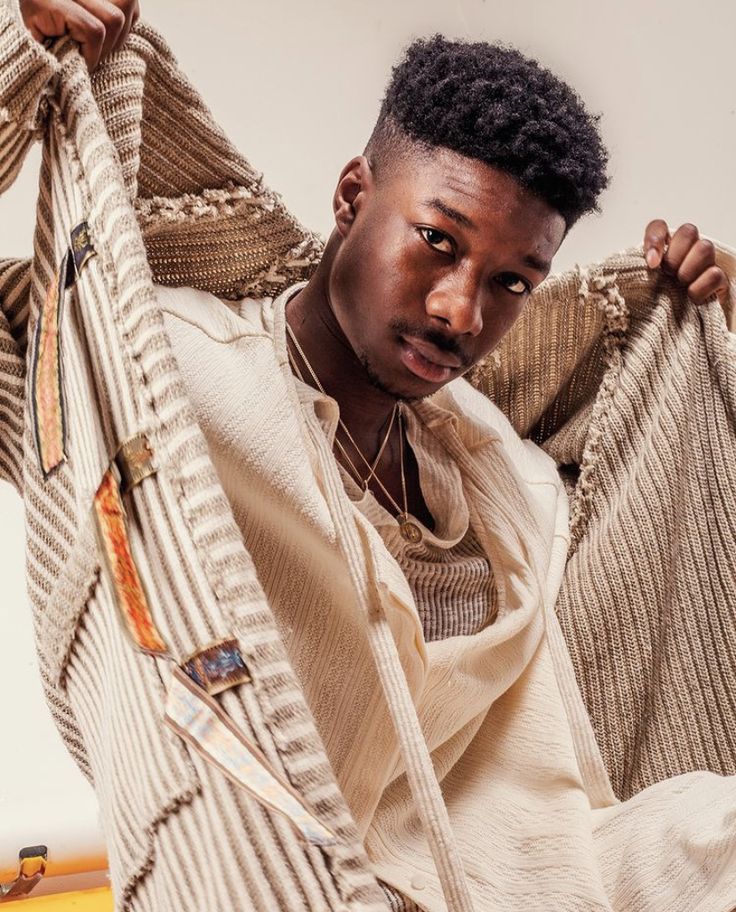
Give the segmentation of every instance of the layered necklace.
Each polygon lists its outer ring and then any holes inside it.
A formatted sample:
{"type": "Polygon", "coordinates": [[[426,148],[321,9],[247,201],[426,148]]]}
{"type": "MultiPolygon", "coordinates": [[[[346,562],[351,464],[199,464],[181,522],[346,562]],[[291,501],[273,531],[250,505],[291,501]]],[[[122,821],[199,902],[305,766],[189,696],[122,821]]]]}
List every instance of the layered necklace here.
{"type": "MultiPolygon", "coordinates": [[[[341,441],[335,435],[335,443],[343,457],[349,472],[364,491],[369,490],[369,485],[375,482],[395,510],[401,536],[408,542],[415,544],[421,541],[423,536],[420,527],[409,514],[404,462],[405,421],[403,411],[403,403],[397,400],[389,417],[387,429],[373,462],[369,462],[359,447],[342,419],[338,416],[339,427],[358,455],[368,471],[365,477],[358,469],[341,441]],[[398,420],[399,430],[400,471],[403,503],[403,509],[396,501],[378,476],[377,469],[388,443],[393,427],[398,420]]],[[[316,387],[323,395],[327,394],[291,327],[287,322],[286,327],[289,339],[306,367],[316,387]]],[[[289,361],[296,375],[304,382],[304,378],[293,354],[292,349],[288,348],[289,361]]]]}

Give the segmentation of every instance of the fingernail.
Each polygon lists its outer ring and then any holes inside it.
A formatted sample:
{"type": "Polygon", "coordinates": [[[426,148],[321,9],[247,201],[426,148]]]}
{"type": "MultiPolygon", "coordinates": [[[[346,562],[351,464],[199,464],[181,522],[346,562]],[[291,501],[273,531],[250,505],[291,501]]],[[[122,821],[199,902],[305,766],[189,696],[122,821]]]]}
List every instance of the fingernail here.
{"type": "Polygon", "coordinates": [[[655,268],[658,264],[658,254],[655,248],[649,248],[646,254],[646,259],[647,265],[651,268],[655,268]]]}

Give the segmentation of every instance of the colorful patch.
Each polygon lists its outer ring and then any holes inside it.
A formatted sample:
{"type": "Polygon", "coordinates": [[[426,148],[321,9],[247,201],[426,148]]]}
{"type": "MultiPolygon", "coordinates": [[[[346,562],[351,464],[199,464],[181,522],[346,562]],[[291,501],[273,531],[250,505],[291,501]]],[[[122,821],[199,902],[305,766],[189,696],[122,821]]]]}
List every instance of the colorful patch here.
{"type": "Polygon", "coordinates": [[[219,693],[231,687],[250,681],[250,677],[236,640],[229,639],[212,644],[192,655],[182,666],[184,670],[193,681],[211,695],[219,693]]]}
{"type": "Polygon", "coordinates": [[[70,234],[72,256],[74,269],[77,278],[90,258],[97,254],[91,243],[89,235],[89,227],[87,222],[83,221],[73,229],[70,234]]]}
{"type": "Polygon", "coordinates": [[[285,816],[307,842],[320,846],[333,845],[336,841],[334,834],[310,812],[297,792],[271,769],[268,761],[259,749],[245,738],[214,699],[195,683],[182,669],[175,667],[168,693],[165,720],[169,727],[190,744],[207,760],[217,767],[236,784],[245,789],[257,800],[285,816]]]}
{"type": "Polygon", "coordinates": [[[156,469],[153,463],[153,451],[145,434],[140,434],[122,443],[115,457],[115,462],[121,477],[121,493],[126,493],[147,477],[155,473],[156,469]]]}
{"type": "Polygon", "coordinates": [[[34,431],[39,462],[45,477],[66,460],[66,423],[61,365],[60,332],[66,283],[60,280],[62,276],[66,279],[68,259],[67,253],[48,290],[37,320],[34,334],[32,372],[32,402],[34,431]]]}
{"type": "Polygon", "coordinates": [[[119,608],[134,642],[143,651],[158,655],[166,654],[167,648],[155,625],[147,598],[132,553],[126,523],[126,516],[118,484],[112,469],[107,470],[95,496],[94,506],[102,547],[111,577],[119,608]]]}

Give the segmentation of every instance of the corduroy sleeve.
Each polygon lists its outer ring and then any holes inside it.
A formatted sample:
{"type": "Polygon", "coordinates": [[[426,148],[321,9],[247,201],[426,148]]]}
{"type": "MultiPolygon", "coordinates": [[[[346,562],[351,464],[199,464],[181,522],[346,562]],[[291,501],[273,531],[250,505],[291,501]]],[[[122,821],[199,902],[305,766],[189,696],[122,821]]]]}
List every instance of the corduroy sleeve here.
{"type": "MultiPolygon", "coordinates": [[[[58,63],[31,35],[20,21],[15,0],[0,0],[0,193],[4,192],[13,182],[19,173],[29,148],[41,129],[44,90],[58,69],[58,63]]],[[[25,384],[25,357],[30,261],[0,260],[0,479],[10,481],[17,489],[21,488],[21,462],[23,399],[25,384]]]]}
{"type": "Polygon", "coordinates": [[[25,354],[30,272],[30,260],[1,260],[0,265],[0,478],[13,484],[18,491],[22,491],[22,449],[25,376],[25,354]]]}
{"type": "Polygon", "coordinates": [[[14,0],[0,0],[0,192],[4,192],[17,177],[31,143],[38,136],[41,126],[44,90],[58,70],[58,62],[31,35],[20,20],[14,0]]]}

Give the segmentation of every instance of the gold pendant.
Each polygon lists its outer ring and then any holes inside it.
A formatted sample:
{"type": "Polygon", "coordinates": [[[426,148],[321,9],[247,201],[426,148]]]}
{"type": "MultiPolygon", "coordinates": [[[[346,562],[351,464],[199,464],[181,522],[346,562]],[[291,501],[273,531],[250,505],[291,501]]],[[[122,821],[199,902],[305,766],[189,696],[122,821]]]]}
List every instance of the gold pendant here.
{"type": "Polygon", "coordinates": [[[399,530],[402,537],[407,541],[414,544],[421,542],[423,537],[422,532],[418,525],[408,519],[406,513],[399,517],[399,530]]]}

